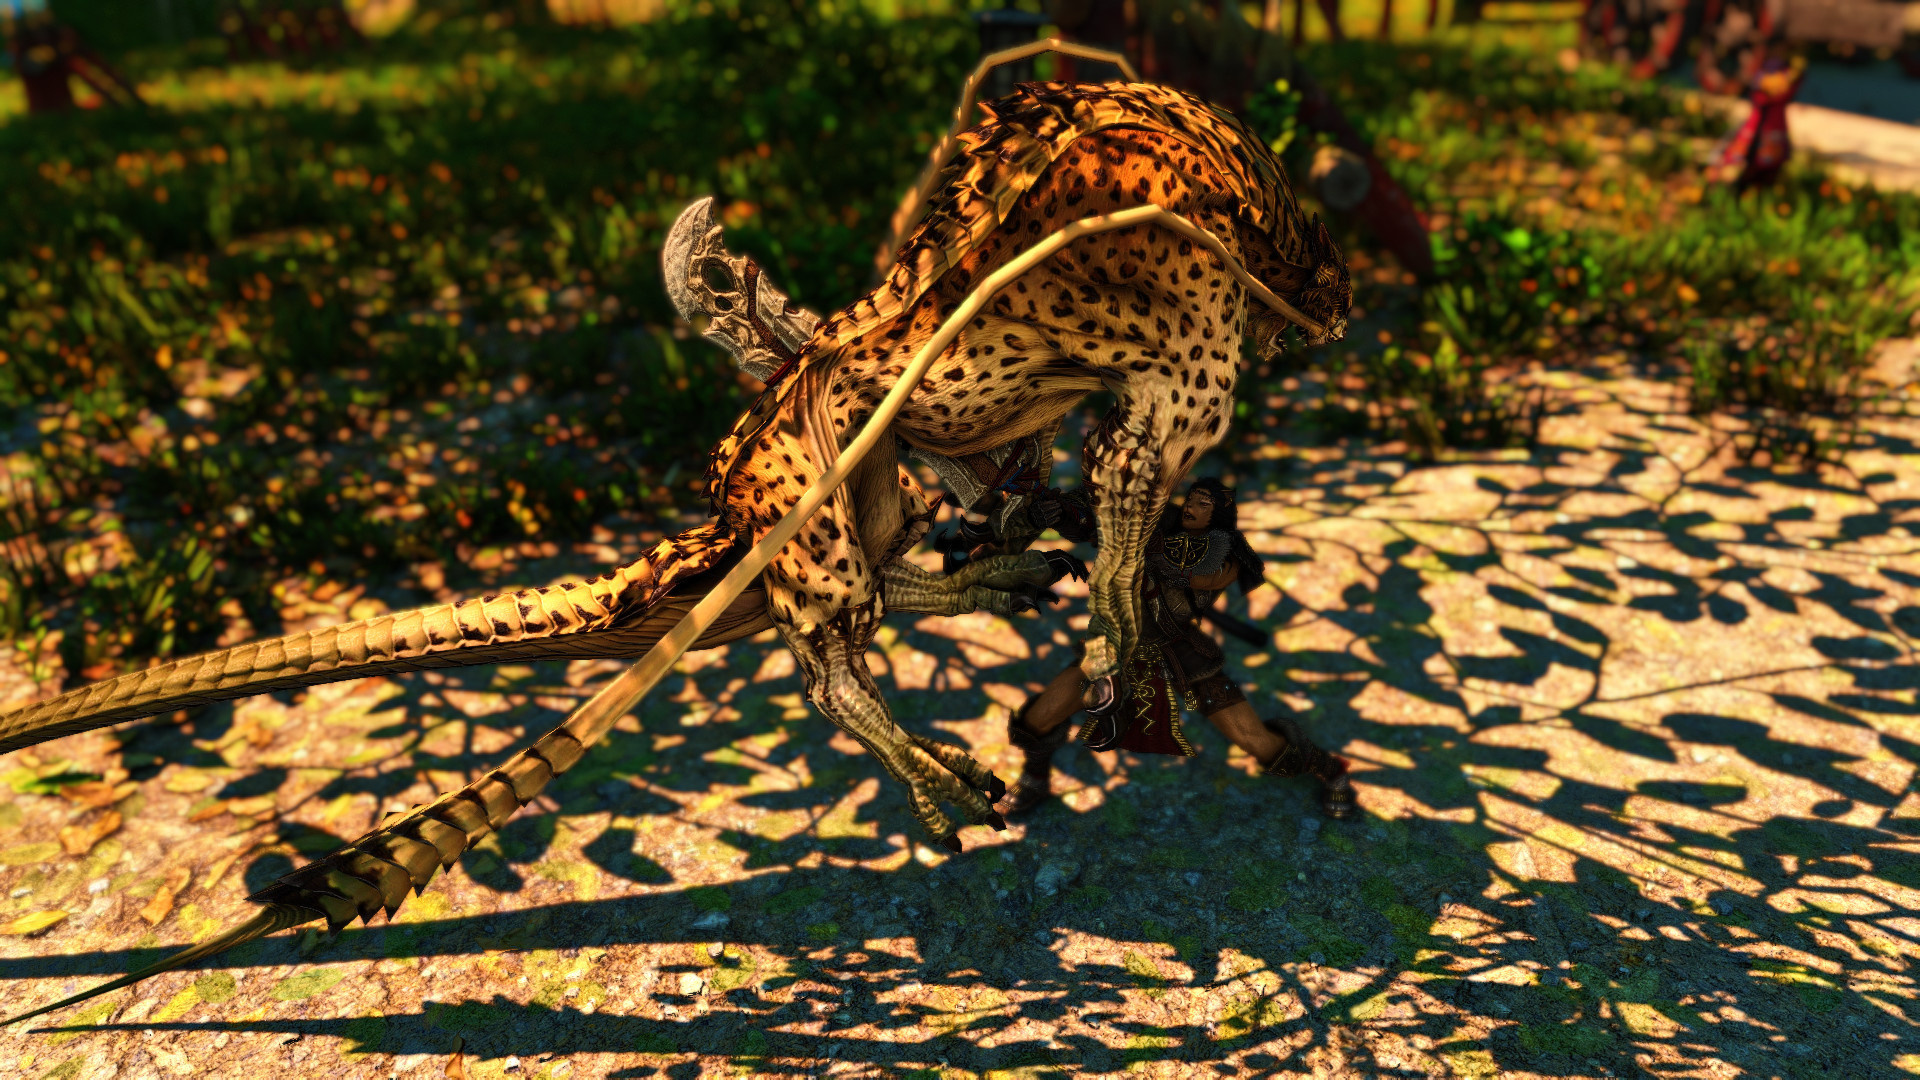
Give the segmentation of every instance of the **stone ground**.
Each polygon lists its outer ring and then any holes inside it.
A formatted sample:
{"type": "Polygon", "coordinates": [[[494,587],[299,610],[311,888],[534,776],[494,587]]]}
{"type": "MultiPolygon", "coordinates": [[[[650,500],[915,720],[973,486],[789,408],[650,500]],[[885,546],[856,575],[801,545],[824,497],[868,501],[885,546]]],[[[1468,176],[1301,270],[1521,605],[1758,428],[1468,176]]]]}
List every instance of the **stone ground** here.
{"type": "MultiPolygon", "coordinates": [[[[1375,448],[1261,449],[1235,467],[1270,585],[1233,607],[1273,631],[1270,649],[1229,651],[1259,706],[1290,709],[1357,764],[1365,818],[1322,823],[1306,785],[1264,778],[1206,729],[1194,761],[1063,754],[1057,804],[1002,834],[970,828],[956,858],[919,844],[899,790],[804,705],[789,656],[768,640],[701,654],[563,782],[384,925],[273,938],[60,1015],[0,1032],[0,1078],[816,1076],[1021,1077],[1072,1075],[1863,1077],[1920,1073],[1913,958],[1920,955],[1920,665],[1920,410],[1898,398],[1862,419],[1836,465],[1792,471],[1742,465],[1736,424],[1686,417],[1669,383],[1616,369],[1542,376],[1558,389],[1536,449],[1419,465],[1375,448]]],[[[12,756],[0,825],[0,968],[9,1012],[79,989],[245,916],[244,894],[401,807],[474,775],[558,720],[614,668],[607,664],[483,669],[349,683],[95,733],[12,756]]],[[[1010,777],[1005,711],[1061,667],[1084,606],[1040,618],[891,619],[870,659],[905,724],[962,742],[1010,777]]],[[[608,531],[578,548],[475,553],[476,572],[503,583],[545,582],[621,558],[645,537],[608,531]]],[[[288,628],[424,599],[400,587],[284,592],[288,628]]]]}

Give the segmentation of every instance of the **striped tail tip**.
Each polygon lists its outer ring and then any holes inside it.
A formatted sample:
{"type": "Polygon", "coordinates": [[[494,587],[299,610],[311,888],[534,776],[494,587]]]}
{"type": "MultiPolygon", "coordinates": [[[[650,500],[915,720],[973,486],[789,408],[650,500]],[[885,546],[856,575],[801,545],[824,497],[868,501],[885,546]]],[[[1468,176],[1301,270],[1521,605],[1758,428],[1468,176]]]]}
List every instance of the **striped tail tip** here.
{"type": "MultiPolygon", "coordinates": [[[[321,913],[293,905],[272,904],[247,921],[225,932],[148,966],[78,994],[0,1021],[1,1028],[79,1003],[181,967],[255,939],[326,916],[321,913]]],[[[36,1031],[58,1030],[49,1028],[36,1031]]]]}

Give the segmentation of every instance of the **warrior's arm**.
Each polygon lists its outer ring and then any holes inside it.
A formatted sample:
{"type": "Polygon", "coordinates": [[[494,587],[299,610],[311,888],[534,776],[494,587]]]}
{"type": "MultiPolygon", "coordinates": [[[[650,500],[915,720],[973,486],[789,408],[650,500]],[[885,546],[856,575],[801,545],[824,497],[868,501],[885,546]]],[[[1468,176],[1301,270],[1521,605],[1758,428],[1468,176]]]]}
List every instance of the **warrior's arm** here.
{"type": "Polygon", "coordinates": [[[1195,591],[1213,592],[1225,589],[1236,581],[1239,573],[1238,565],[1231,563],[1212,575],[1196,575],[1191,578],[1189,584],[1195,591]]]}

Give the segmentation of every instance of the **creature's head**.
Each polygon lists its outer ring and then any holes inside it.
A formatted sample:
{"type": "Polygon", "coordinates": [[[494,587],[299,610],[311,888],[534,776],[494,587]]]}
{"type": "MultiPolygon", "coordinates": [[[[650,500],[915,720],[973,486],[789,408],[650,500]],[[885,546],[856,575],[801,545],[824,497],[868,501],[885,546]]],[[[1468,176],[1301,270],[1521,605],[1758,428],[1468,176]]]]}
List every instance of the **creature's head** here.
{"type": "Polygon", "coordinates": [[[1349,268],[1343,255],[1316,214],[1311,222],[1312,232],[1308,240],[1313,281],[1303,289],[1296,304],[1306,314],[1320,322],[1327,328],[1327,334],[1309,342],[1316,345],[1343,339],[1347,328],[1347,316],[1352,303],[1352,288],[1349,268]]]}
{"type": "MultiPolygon", "coordinates": [[[[1308,345],[1319,345],[1344,338],[1352,295],[1350,275],[1345,259],[1317,215],[1309,219],[1290,204],[1286,214],[1271,233],[1242,228],[1242,247],[1248,258],[1248,270],[1281,297],[1323,328],[1323,332],[1299,328],[1308,345]]],[[[1294,324],[1281,314],[1256,304],[1249,314],[1249,328],[1264,357],[1278,353],[1282,334],[1294,324]]]]}

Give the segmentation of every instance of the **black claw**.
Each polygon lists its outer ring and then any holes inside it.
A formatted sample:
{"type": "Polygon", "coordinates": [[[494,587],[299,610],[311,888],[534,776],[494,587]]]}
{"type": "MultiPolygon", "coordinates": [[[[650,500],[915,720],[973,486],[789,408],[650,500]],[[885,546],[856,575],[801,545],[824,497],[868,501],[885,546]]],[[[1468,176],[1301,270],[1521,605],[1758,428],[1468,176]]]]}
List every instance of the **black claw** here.
{"type": "Polygon", "coordinates": [[[1003,816],[999,812],[994,812],[988,817],[987,822],[991,827],[997,831],[1005,831],[1008,826],[1003,816]]]}
{"type": "Polygon", "coordinates": [[[996,803],[1006,796],[1008,788],[1005,782],[995,775],[990,774],[988,786],[986,790],[989,803],[996,803]]]}
{"type": "Polygon", "coordinates": [[[1048,582],[1049,586],[1067,576],[1082,581],[1086,580],[1087,570],[1085,563],[1070,553],[1054,551],[1048,551],[1044,555],[1053,578],[1048,582]]]}
{"type": "Polygon", "coordinates": [[[941,846],[956,854],[962,853],[963,849],[961,842],[956,834],[942,839],[938,841],[941,846]]]}

